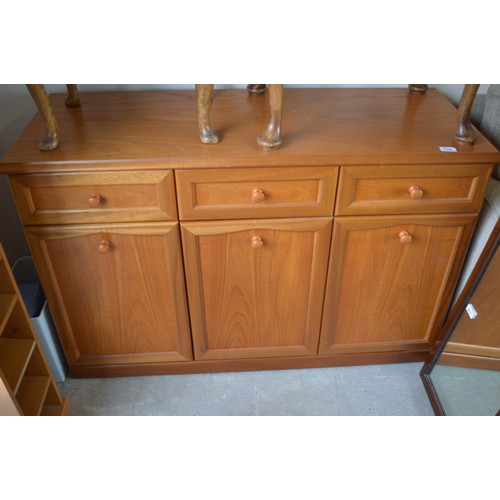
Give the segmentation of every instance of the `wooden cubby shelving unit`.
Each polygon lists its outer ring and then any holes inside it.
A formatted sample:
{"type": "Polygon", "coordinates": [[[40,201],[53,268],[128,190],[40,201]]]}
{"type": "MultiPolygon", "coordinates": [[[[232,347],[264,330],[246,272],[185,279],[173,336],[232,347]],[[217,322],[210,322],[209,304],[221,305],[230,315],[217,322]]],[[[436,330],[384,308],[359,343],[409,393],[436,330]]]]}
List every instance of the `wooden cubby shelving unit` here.
{"type": "Polygon", "coordinates": [[[37,340],[36,335],[1,245],[0,246],[0,415],[23,415],[27,416],[50,415],[67,415],[69,408],[70,400],[62,397],[51,373],[37,340]]]}

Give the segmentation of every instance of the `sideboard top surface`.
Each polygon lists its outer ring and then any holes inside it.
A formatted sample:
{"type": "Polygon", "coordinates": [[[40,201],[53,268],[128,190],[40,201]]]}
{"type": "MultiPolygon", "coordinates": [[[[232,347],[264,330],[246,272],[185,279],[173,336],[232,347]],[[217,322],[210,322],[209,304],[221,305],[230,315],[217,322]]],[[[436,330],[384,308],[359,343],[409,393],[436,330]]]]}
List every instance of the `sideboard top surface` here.
{"type": "Polygon", "coordinates": [[[260,166],[370,165],[495,163],[500,161],[500,152],[480,134],[474,146],[456,144],[454,140],[457,112],[453,105],[435,89],[430,89],[425,96],[411,95],[403,88],[381,89],[284,89],[282,147],[276,151],[264,151],[256,144],[256,137],[266,126],[269,114],[267,97],[249,95],[245,89],[216,90],[211,112],[213,126],[222,141],[215,145],[201,144],[198,133],[196,97],[195,90],[81,93],[81,108],[66,108],[63,94],[52,94],[50,99],[59,124],[61,141],[58,149],[51,151],[39,151],[38,144],[45,130],[38,112],[0,164],[0,172],[8,174],[53,171],[57,172],[101,169],[202,168],[260,166]],[[457,148],[457,152],[441,152],[441,146],[457,148]]]}

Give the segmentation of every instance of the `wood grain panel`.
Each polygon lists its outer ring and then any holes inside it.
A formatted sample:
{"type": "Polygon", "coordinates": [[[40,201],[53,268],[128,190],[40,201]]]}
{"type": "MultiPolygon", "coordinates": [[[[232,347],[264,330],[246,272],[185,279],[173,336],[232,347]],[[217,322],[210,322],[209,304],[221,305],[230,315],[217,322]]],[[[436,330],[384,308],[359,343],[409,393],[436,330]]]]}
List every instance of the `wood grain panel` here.
{"type": "Polygon", "coordinates": [[[500,251],[497,250],[474,293],[470,301],[478,315],[473,319],[464,311],[452,334],[444,352],[496,358],[500,358],[500,251]]]}
{"type": "Polygon", "coordinates": [[[36,224],[110,222],[133,221],[159,221],[177,219],[173,171],[144,171],[139,173],[130,172],[38,175],[14,175],[9,178],[23,223],[27,225],[36,224]]]}
{"type": "Polygon", "coordinates": [[[42,280],[70,364],[153,362],[192,359],[178,227],[177,223],[152,223],[141,225],[121,225],[66,227],[54,226],[29,228],[27,234],[39,266],[42,280]],[[103,240],[109,242],[109,248],[104,254],[99,251],[103,240]]]}
{"type": "Polygon", "coordinates": [[[314,355],[308,356],[304,355],[296,356],[224,359],[218,360],[204,359],[200,361],[195,360],[188,363],[182,362],[157,363],[122,365],[75,365],[70,368],[70,372],[73,377],[97,377],[157,375],[198,373],[231,372],[312,368],[319,368],[339,366],[348,366],[391,363],[422,362],[429,356],[429,349],[419,350],[344,354],[324,355],[318,356],[314,355]]]}
{"type": "Polygon", "coordinates": [[[457,111],[447,98],[434,89],[429,89],[425,96],[411,95],[406,88],[308,89],[285,88],[283,100],[283,145],[278,151],[266,152],[258,146],[255,139],[266,125],[269,115],[268,99],[249,97],[246,89],[216,90],[212,110],[212,126],[222,139],[218,145],[202,144],[199,138],[196,94],[194,88],[182,91],[110,92],[80,93],[81,108],[66,108],[64,95],[51,95],[51,101],[61,132],[61,147],[52,151],[40,151],[37,144],[44,133],[43,121],[38,113],[0,163],[0,173],[14,174],[41,171],[70,172],[103,169],[103,160],[107,169],[123,169],[123,163],[127,161],[130,170],[147,170],[155,163],[161,168],[209,168],[319,166],[323,165],[428,164],[496,163],[500,161],[500,153],[480,133],[474,146],[454,144],[457,111]],[[457,153],[441,153],[439,146],[456,146],[457,153]]]}
{"type": "Polygon", "coordinates": [[[336,215],[391,214],[473,212],[479,212],[483,199],[483,194],[492,171],[483,165],[461,165],[449,166],[439,165],[429,166],[397,166],[351,167],[342,168],[339,184],[339,195],[335,211],[336,215]]]}
{"type": "Polygon", "coordinates": [[[319,331],[332,219],[272,220],[228,222],[182,223],[182,230],[195,355],[195,359],[243,358],[316,354],[319,331]],[[261,238],[261,248],[253,248],[254,238],[261,238]]]}
{"type": "Polygon", "coordinates": [[[332,216],[338,173],[338,167],[317,167],[315,168],[241,169],[226,170],[222,169],[180,171],[176,173],[176,178],[179,202],[179,215],[182,220],[211,219],[224,219],[309,216],[332,216]]]}
{"type": "Polygon", "coordinates": [[[454,216],[413,216],[337,218],[335,224],[320,348],[320,353],[376,351],[426,348],[432,343],[451,295],[475,219],[475,215],[458,215],[454,216]],[[401,242],[399,234],[405,230],[413,239],[408,245],[401,242]]]}

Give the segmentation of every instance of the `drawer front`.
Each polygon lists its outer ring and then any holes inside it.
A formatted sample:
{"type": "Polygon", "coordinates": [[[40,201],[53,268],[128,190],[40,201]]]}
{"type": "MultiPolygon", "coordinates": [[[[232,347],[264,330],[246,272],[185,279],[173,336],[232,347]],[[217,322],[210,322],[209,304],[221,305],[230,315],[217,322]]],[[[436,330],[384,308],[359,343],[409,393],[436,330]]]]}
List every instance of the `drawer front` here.
{"type": "Polygon", "coordinates": [[[341,167],[339,186],[335,215],[434,213],[442,213],[479,212],[485,191],[492,169],[484,165],[468,165],[446,166],[437,165],[433,166],[411,166],[341,167]]]}
{"type": "Polygon", "coordinates": [[[27,225],[97,222],[168,221],[176,219],[176,210],[174,176],[172,171],[146,171],[138,172],[28,175],[11,176],[10,181],[23,223],[27,225]]]}
{"type": "Polygon", "coordinates": [[[257,218],[306,216],[332,216],[339,167],[296,168],[287,167],[281,168],[224,169],[176,171],[176,179],[180,220],[191,220],[257,218]]]}

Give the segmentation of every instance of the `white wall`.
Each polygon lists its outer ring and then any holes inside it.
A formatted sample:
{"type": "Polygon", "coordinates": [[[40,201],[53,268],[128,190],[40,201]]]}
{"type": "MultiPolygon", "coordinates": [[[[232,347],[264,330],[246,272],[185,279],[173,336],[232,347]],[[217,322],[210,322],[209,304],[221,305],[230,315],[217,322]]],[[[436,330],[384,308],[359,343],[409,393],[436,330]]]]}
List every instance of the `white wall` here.
{"type": "MultiPolygon", "coordinates": [[[[0,87],[0,159],[4,157],[19,135],[29,122],[36,111],[35,107],[25,85],[3,84],[0,87]]],[[[18,258],[29,254],[29,249],[25,239],[6,177],[0,175],[0,241],[3,245],[9,260],[12,265],[18,258]]],[[[146,89],[193,89],[195,84],[157,85],[127,84],[104,85],[100,84],[83,84],[78,86],[81,92],[88,92],[104,90],[109,91],[134,91],[146,89]]],[[[436,87],[456,105],[463,89],[463,84],[430,84],[430,86],[436,87]]],[[[356,85],[337,85],[333,84],[307,85],[294,84],[286,86],[293,87],[405,87],[408,84],[356,85]]],[[[50,84],[46,86],[48,93],[65,92],[65,84],[50,84]]],[[[244,88],[247,84],[226,84],[217,86],[221,88],[244,88]]],[[[488,85],[482,85],[479,93],[486,93],[488,85]]]]}

